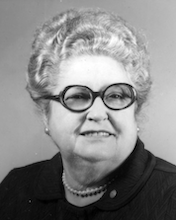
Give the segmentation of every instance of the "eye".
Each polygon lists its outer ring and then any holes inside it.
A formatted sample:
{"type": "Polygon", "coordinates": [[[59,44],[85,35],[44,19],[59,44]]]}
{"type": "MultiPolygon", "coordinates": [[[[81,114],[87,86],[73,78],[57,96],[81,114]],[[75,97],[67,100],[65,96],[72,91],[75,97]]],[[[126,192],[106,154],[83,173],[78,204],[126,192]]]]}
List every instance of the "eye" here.
{"type": "Polygon", "coordinates": [[[74,94],[70,94],[70,95],[65,97],[65,99],[66,101],[71,100],[89,100],[90,99],[90,95],[85,93],[76,93],[74,94]]]}
{"type": "Polygon", "coordinates": [[[110,99],[115,99],[113,100],[121,99],[125,99],[127,97],[126,94],[122,93],[112,93],[108,95],[107,98],[110,99]]]}

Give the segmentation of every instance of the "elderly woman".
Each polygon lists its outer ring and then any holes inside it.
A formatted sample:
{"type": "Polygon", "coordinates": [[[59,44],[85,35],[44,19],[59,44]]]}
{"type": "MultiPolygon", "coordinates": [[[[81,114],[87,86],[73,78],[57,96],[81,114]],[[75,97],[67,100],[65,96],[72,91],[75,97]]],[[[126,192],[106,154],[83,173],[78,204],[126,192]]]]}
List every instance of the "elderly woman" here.
{"type": "Polygon", "coordinates": [[[47,22],[37,31],[32,48],[33,50],[28,67],[27,88],[32,98],[41,112],[46,132],[57,146],[60,152],[50,160],[40,162],[21,168],[13,169],[0,186],[0,219],[30,220],[51,219],[74,220],[79,219],[100,220],[115,219],[154,220],[176,219],[176,167],[156,157],[144,149],[144,145],[138,136],[138,118],[142,106],[147,99],[151,85],[148,55],[144,42],[137,32],[118,16],[101,10],[87,10],[69,10],[56,16],[51,20],[47,22]]]}

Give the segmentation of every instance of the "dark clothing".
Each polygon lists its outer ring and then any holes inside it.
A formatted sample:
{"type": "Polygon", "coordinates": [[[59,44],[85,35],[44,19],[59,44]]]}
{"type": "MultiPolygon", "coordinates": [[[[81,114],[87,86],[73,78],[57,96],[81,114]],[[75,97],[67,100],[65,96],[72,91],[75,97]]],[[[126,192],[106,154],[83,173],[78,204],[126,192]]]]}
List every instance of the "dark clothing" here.
{"type": "Polygon", "coordinates": [[[123,164],[115,171],[116,179],[108,188],[103,197],[98,201],[85,207],[77,207],[72,205],[67,202],[64,196],[64,191],[61,178],[63,169],[62,164],[61,157],[59,153],[50,160],[40,162],[21,168],[13,169],[1,184],[0,189],[0,219],[24,220],[49,220],[53,219],[62,220],[75,220],[79,219],[92,220],[148,220],[176,220],[176,167],[173,165],[161,159],[155,157],[149,152],[145,150],[142,142],[138,139],[135,149],[123,164]]]}

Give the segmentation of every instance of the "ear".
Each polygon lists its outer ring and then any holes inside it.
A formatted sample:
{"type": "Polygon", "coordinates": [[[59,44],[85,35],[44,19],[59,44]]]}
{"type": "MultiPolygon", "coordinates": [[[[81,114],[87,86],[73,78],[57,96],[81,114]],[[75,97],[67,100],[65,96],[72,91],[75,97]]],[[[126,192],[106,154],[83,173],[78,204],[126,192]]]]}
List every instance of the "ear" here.
{"type": "Polygon", "coordinates": [[[46,134],[50,136],[50,133],[48,120],[47,116],[44,114],[43,113],[43,118],[44,130],[46,134]]]}
{"type": "Polygon", "coordinates": [[[44,126],[44,128],[48,128],[49,125],[48,118],[46,115],[46,114],[43,113],[42,115],[42,119],[44,126]]]}
{"type": "Polygon", "coordinates": [[[136,118],[139,112],[139,107],[137,102],[135,102],[135,111],[134,109],[135,113],[135,116],[136,118]]]}

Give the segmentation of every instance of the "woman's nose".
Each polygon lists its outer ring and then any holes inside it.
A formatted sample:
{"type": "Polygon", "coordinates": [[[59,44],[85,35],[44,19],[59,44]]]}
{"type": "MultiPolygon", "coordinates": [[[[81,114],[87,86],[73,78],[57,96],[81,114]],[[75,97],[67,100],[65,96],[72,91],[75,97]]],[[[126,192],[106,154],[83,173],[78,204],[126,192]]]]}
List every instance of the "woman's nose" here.
{"type": "Polygon", "coordinates": [[[94,101],[93,105],[88,109],[87,118],[88,120],[92,120],[97,121],[106,120],[108,119],[107,108],[100,97],[97,97],[94,101]]]}

